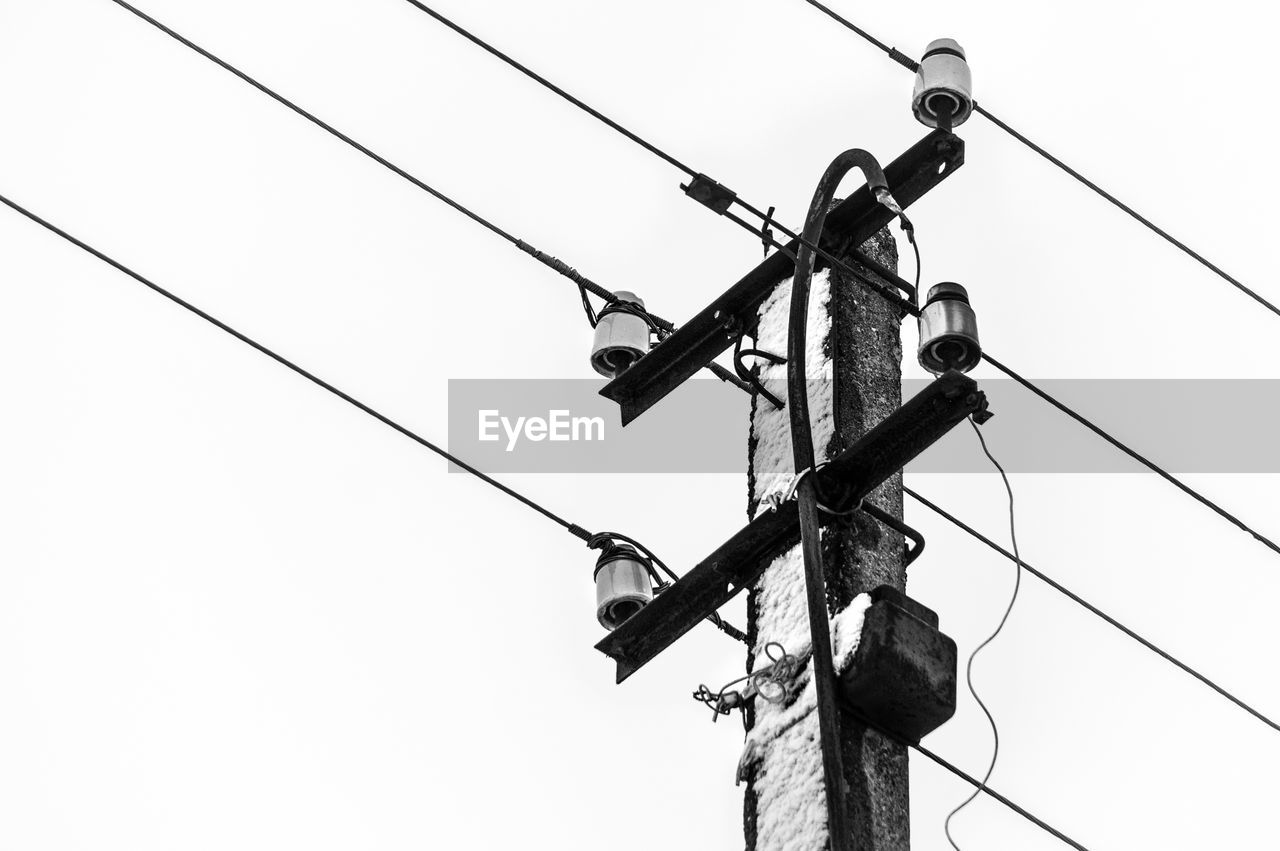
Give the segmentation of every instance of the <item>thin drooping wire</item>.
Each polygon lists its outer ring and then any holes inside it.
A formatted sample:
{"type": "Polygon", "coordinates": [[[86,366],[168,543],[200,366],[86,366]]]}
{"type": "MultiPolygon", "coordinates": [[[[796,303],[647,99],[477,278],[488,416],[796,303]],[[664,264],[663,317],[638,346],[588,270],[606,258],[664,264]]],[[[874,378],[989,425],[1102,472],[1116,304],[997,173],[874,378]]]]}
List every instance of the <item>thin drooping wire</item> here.
{"type": "Polygon", "coordinates": [[[982,359],[1057,409],[1082,425],[1134,460],[1140,463],[1213,511],[1275,552],[1280,553],[1280,545],[1254,529],[1232,514],[1144,456],[1127,446],[1095,424],[984,351],[982,359]]]}
{"type": "MultiPolygon", "coordinates": [[[[460,203],[262,83],[124,0],[111,1],[240,79],[323,130],[506,241],[574,283],[579,288],[588,316],[592,315],[586,292],[593,294],[609,303],[620,301],[613,292],[580,274],[577,270],[552,255],[543,252],[460,203]]],[[[748,390],[737,376],[717,364],[711,364],[707,367],[722,380],[748,390]]],[[[670,333],[677,329],[672,323],[652,313],[646,313],[663,333],[670,333]]]]}
{"type": "MultiPolygon", "coordinates": [[[[1043,582],[1184,672],[1193,677],[1273,729],[1280,731],[1280,724],[1265,715],[1219,685],[1108,614],[1023,560],[1021,568],[1043,582]]],[[[1016,556],[958,518],[909,487],[904,486],[904,492],[929,509],[1008,559],[1017,562],[1016,556]]]]}
{"type": "Polygon", "coordinates": [[[274,360],[304,378],[367,414],[554,522],[584,541],[588,541],[592,534],[582,527],[569,521],[458,458],[439,446],[350,395],[280,354],[253,339],[167,289],[157,284],[5,196],[0,195],[0,202],[174,303],[274,360]]]}
{"type": "MultiPolygon", "coordinates": [[[[1271,312],[1280,316],[1280,308],[1174,236],[1079,172],[974,101],[974,110],[1021,143],[1129,216],[1271,312]]],[[[852,31],[886,54],[896,62],[914,73],[918,70],[919,63],[879,40],[817,0],[804,0],[809,4],[852,31]]]]}
{"type": "Polygon", "coordinates": [[[950,824],[955,815],[969,805],[986,786],[996,766],[1000,744],[998,727],[991,712],[979,695],[974,685],[972,675],[973,664],[978,654],[995,640],[1005,627],[1016,602],[1020,588],[1022,563],[1018,549],[1013,491],[1006,472],[992,454],[977,423],[971,417],[969,422],[977,436],[983,452],[999,472],[1008,496],[1009,524],[1011,541],[1014,553],[1015,584],[1007,606],[995,630],[971,652],[966,663],[966,682],[969,691],[987,718],[993,734],[993,750],[990,762],[981,782],[973,793],[948,814],[944,822],[944,831],[948,841],[956,851],[961,851],[951,834],[950,824]]]}

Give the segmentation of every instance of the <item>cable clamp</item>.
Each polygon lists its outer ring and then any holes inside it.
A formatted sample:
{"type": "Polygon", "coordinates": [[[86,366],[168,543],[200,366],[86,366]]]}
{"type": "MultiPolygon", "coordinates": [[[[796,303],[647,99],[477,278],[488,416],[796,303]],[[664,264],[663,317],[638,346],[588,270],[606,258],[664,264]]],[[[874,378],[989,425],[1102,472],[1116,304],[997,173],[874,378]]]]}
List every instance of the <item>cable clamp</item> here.
{"type": "Polygon", "coordinates": [[[770,226],[773,223],[772,218],[776,210],[776,206],[770,206],[765,214],[761,229],[761,237],[764,256],[768,258],[769,249],[775,244],[774,233],[770,226]]]}
{"type": "Polygon", "coordinates": [[[736,193],[703,174],[699,173],[691,179],[688,184],[681,184],[680,188],[690,197],[719,214],[723,215],[735,201],[737,197],[736,193]]]}
{"type": "MultiPolygon", "coordinates": [[[[785,493],[775,492],[767,495],[765,499],[770,505],[769,511],[776,511],[784,504],[796,499],[796,493],[800,484],[806,476],[818,472],[829,465],[830,461],[823,461],[795,474],[785,493]]],[[[831,516],[842,517],[850,516],[863,509],[865,498],[859,500],[857,504],[846,510],[834,510],[819,500],[815,500],[815,505],[818,510],[831,516]]]]}
{"type": "Polygon", "coordinates": [[[782,503],[788,502],[796,498],[796,493],[800,484],[806,476],[819,471],[829,465],[829,461],[823,461],[795,474],[784,496],[781,500],[782,503]]]}

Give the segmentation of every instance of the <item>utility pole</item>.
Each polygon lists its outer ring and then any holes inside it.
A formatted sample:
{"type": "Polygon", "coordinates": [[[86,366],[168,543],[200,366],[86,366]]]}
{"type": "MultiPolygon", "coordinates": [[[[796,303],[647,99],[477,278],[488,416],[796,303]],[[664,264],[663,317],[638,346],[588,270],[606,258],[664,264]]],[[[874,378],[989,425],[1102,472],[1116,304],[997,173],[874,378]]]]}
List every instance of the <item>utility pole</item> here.
{"type": "MultiPolygon", "coordinates": [[[[819,265],[810,299],[807,359],[814,446],[819,461],[833,457],[901,406],[901,311],[846,273],[819,265]]],[[[747,712],[748,735],[739,776],[746,781],[744,820],[746,851],[827,851],[827,813],[816,709],[804,702],[808,668],[799,675],[791,705],[753,701],[747,712]]],[[[846,810],[851,835],[848,846],[859,851],[909,851],[908,749],[843,712],[840,721],[846,810]]],[[[904,539],[859,510],[823,532],[822,545],[829,615],[838,615],[859,595],[883,584],[905,591],[904,539]]],[[[749,666],[768,664],[767,647],[774,642],[796,655],[809,646],[802,549],[797,545],[778,557],[751,591],[748,601],[749,666]]],[[[768,508],[769,498],[787,490],[794,476],[787,412],[758,394],[753,401],[748,449],[748,519],[768,508]]],[[[777,353],[785,352],[791,280],[782,280],[758,311],[757,348],[777,353]]],[[[902,517],[902,474],[896,473],[866,499],[893,517],[902,517]]],[[[886,227],[860,248],[867,256],[893,272],[897,267],[896,243],[886,227]]],[[[785,399],[786,365],[761,363],[759,377],[785,399]]],[[[837,256],[866,273],[849,246],[837,256]]],[[[837,629],[836,644],[849,639],[837,629]]]]}

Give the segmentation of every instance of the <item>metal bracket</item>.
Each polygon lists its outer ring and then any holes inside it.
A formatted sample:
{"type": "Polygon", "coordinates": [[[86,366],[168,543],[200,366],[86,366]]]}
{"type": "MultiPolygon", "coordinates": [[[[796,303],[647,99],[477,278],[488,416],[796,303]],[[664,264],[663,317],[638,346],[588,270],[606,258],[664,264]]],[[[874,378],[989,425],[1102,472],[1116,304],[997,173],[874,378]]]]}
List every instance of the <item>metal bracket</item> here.
{"type": "Polygon", "coordinates": [[[915,545],[914,547],[908,546],[904,556],[904,568],[909,566],[923,553],[926,543],[923,534],[909,526],[905,522],[875,506],[865,501],[862,506],[862,510],[876,520],[893,530],[898,532],[915,545]]]}
{"type": "MultiPolygon", "coordinates": [[[[734,338],[725,329],[755,327],[758,309],[777,283],[792,275],[798,242],[794,239],[782,250],[775,252],[643,358],[599,392],[620,404],[622,424],[626,425],[712,361],[731,344],[734,338]]],[[[959,137],[936,130],[909,149],[884,170],[894,197],[903,208],[911,205],[964,163],[964,143],[959,137]]],[[[864,185],[829,213],[819,245],[825,250],[839,256],[859,247],[893,219],[893,214],[864,185]]],[[[720,213],[732,201],[732,192],[699,175],[685,191],[720,213]]]]}
{"type": "Polygon", "coordinates": [[[690,197],[719,214],[723,215],[732,205],[737,197],[735,192],[720,184],[704,174],[699,173],[690,180],[689,184],[681,184],[680,188],[690,197]]]}
{"type": "MultiPolygon", "coordinates": [[[[755,582],[779,553],[798,542],[800,537],[796,503],[788,500],[775,511],[765,511],[730,538],[661,595],[599,642],[595,648],[616,661],[619,684],[741,591],[755,582]]],[[[987,410],[986,398],[973,380],[956,371],[942,375],[813,475],[818,498],[837,512],[856,506],[863,498],[964,419],[987,410]]]]}

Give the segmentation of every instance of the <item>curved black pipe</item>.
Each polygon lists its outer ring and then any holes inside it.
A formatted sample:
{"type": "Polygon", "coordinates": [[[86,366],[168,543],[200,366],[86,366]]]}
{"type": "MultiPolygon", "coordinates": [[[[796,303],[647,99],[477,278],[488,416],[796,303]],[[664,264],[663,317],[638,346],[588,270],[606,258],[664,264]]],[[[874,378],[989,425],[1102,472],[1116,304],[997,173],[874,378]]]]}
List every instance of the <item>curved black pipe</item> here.
{"type": "MultiPolygon", "coordinates": [[[[817,709],[827,805],[829,838],[831,851],[847,851],[851,834],[845,805],[843,764],[830,633],[813,475],[800,478],[797,495],[809,619],[817,709]]],[[[890,194],[884,172],[873,156],[862,149],[851,149],[838,156],[826,170],[814,194],[804,226],[797,257],[790,308],[788,335],[788,396],[794,464],[797,475],[815,466],[809,410],[805,356],[807,319],[810,287],[815,261],[813,246],[818,244],[837,186],[848,171],[856,167],[864,172],[869,190],[898,216],[902,211],[890,194]]]]}

